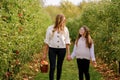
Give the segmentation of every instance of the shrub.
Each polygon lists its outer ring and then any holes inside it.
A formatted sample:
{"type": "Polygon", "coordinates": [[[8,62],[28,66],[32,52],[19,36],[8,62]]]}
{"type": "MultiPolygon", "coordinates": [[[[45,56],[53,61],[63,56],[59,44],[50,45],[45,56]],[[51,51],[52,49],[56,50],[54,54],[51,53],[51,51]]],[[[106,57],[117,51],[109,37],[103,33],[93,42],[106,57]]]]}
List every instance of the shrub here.
{"type": "Polygon", "coordinates": [[[43,44],[43,40],[44,36],[43,36],[47,27],[51,22],[50,23],[50,18],[43,9],[41,5],[39,0],[2,0],[0,2],[0,66],[0,80],[5,73],[5,77],[10,78],[9,76],[13,76],[19,72],[20,66],[21,66],[32,59],[32,55],[36,53],[39,53],[41,49],[43,44]]]}

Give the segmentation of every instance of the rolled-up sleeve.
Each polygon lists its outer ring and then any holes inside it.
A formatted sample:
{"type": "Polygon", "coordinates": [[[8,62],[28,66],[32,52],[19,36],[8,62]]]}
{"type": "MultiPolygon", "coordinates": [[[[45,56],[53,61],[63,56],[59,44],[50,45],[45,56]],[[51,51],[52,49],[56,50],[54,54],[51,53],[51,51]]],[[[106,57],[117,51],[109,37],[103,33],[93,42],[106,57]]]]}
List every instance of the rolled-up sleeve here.
{"type": "Polygon", "coordinates": [[[46,32],[46,35],[44,41],[46,44],[49,44],[49,27],[46,32]]]}
{"type": "Polygon", "coordinates": [[[90,49],[90,54],[92,61],[95,61],[95,57],[94,50],[94,45],[93,43],[90,49]]]}
{"type": "Polygon", "coordinates": [[[66,26],[66,30],[65,41],[66,44],[70,44],[70,38],[68,28],[66,26]]]}

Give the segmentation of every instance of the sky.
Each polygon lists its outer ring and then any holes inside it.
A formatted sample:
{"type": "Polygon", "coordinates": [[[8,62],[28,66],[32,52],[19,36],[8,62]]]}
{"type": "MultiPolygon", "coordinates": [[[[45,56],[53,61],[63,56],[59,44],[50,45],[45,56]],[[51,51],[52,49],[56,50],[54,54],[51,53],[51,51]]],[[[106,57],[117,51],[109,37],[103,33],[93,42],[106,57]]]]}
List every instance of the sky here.
{"type": "MultiPolygon", "coordinates": [[[[44,3],[46,6],[51,5],[59,5],[62,0],[44,0],[44,3]]],[[[83,1],[81,0],[67,0],[69,1],[76,5],[80,3],[81,2],[83,1]]]]}

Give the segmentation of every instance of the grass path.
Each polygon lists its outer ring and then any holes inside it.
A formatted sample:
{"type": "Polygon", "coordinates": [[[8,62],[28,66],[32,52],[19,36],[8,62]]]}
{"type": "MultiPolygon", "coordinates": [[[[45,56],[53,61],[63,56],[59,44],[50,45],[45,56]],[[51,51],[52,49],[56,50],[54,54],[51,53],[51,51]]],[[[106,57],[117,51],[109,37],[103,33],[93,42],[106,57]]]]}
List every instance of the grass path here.
{"type": "MultiPolygon", "coordinates": [[[[78,80],[78,72],[77,67],[76,60],[73,60],[69,62],[66,60],[65,59],[63,66],[63,68],[61,80],[78,80]]],[[[90,72],[91,80],[104,80],[101,75],[102,74],[100,74],[96,71],[95,70],[93,67],[90,67],[90,72]]],[[[48,75],[48,73],[38,73],[36,77],[35,76],[35,80],[49,80],[48,75]]]]}

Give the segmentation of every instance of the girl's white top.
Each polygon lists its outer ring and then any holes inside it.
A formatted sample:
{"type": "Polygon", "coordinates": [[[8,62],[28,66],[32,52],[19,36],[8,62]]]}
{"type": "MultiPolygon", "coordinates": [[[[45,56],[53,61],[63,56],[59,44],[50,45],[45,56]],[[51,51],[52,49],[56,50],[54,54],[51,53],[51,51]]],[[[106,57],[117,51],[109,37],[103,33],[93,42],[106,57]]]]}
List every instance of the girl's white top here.
{"type": "Polygon", "coordinates": [[[78,43],[77,47],[75,43],[73,51],[71,55],[72,60],[74,57],[82,59],[88,59],[88,60],[92,59],[92,61],[95,61],[94,48],[94,44],[92,44],[91,48],[88,48],[86,45],[86,39],[84,37],[80,37],[79,41],[78,39],[78,43]]]}
{"type": "Polygon", "coordinates": [[[48,47],[57,48],[66,48],[66,44],[70,44],[69,32],[67,27],[64,27],[64,32],[62,33],[58,33],[56,30],[53,34],[54,25],[50,25],[52,26],[49,26],[47,30],[46,35],[44,42],[50,46],[48,47]]]}

